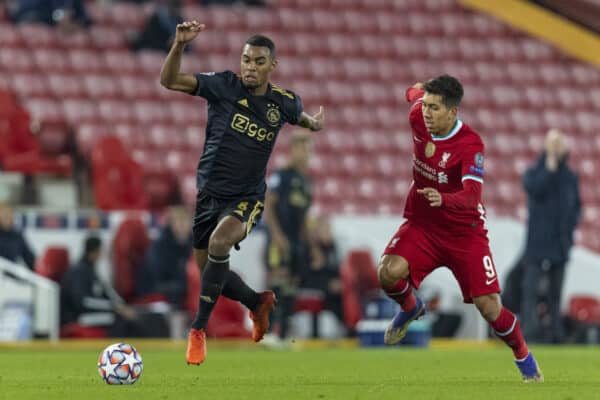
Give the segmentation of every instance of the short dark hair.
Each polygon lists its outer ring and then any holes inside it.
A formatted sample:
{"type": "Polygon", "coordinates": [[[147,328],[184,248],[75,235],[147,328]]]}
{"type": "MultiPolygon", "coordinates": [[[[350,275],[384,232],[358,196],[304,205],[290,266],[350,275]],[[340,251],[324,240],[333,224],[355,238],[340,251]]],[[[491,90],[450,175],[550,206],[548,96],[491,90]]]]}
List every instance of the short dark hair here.
{"type": "Polygon", "coordinates": [[[269,38],[263,35],[253,35],[246,40],[246,44],[253,46],[262,47],[266,47],[269,49],[271,58],[275,59],[275,45],[273,41],[269,38]]]}
{"type": "Polygon", "coordinates": [[[463,88],[460,82],[454,77],[446,74],[431,79],[424,83],[424,90],[428,93],[442,96],[442,102],[448,107],[457,107],[460,103],[464,94],[463,88]]]}
{"type": "Polygon", "coordinates": [[[101,247],[102,243],[100,238],[96,236],[90,236],[85,239],[84,248],[84,254],[86,257],[93,252],[98,251],[101,247]]]}

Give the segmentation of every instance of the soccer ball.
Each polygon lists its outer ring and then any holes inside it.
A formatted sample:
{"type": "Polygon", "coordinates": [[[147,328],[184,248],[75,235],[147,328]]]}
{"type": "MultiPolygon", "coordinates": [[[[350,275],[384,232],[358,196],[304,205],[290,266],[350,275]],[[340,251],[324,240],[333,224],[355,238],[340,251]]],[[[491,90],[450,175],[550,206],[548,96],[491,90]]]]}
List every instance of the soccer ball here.
{"type": "Polygon", "coordinates": [[[131,345],[124,343],[115,343],[103,350],[98,359],[98,371],[102,379],[108,384],[113,385],[134,384],[139,378],[142,372],[143,367],[142,358],[139,352],[131,345]]]}

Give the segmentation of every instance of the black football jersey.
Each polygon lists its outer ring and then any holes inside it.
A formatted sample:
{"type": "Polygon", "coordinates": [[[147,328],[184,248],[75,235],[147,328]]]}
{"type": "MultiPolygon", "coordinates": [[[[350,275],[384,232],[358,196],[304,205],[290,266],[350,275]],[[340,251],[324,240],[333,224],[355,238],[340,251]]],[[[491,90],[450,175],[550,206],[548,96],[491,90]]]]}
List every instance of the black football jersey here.
{"type": "Polygon", "coordinates": [[[282,230],[288,239],[293,240],[299,240],[306,215],[312,202],[312,188],[310,179],[296,170],[288,167],[275,171],[269,178],[268,182],[269,186],[269,190],[277,194],[278,198],[275,209],[275,213],[282,230]]]}
{"type": "Polygon", "coordinates": [[[266,94],[261,96],[254,96],[244,86],[239,76],[230,70],[218,73],[205,73],[197,74],[198,86],[194,95],[204,97],[208,102],[208,120],[206,128],[206,137],[203,152],[198,165],[197,180],[198,190],[217,198],[228,199],[252,195],[264,195],[266,189],[265,178],[267,164],[279,132],[285,123],[296,124],[303,110],[302,100],[292,92],[270,83],[266,94]]]}

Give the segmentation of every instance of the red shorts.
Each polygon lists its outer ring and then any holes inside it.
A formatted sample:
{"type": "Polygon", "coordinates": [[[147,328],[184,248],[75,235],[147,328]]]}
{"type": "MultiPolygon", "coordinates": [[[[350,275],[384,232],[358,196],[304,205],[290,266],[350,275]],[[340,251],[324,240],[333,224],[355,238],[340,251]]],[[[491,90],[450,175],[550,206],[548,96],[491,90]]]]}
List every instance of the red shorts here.
{"type": "Polygon", "coordinates": [[[489,248],[488,238],[485,230],[476,230],[461,234],[428,230],[405,221],[392,238],[385,249],[384,254],[403,256],[409,263],[410,282],[417,289],[428,274],[440,266],[447,266],[452,272],[459,284],[465,303],[472,303],[472,298],[484,295],[501,292],[497,274],[489,248]]]}

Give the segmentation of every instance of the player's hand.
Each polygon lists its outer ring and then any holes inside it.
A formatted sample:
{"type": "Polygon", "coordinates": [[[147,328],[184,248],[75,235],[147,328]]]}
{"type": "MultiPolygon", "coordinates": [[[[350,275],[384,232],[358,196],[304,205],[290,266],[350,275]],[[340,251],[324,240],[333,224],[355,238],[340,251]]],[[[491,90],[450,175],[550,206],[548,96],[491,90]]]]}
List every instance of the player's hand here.
{"type": "Polygon", "coordinates": [[[320,106],[319,112],[312,116],[313,120],[313,124],[312,125],[311,130],[316,131],[318,131],[322,129],[324,125],[325,120],[324,107],[320,106]]]}
{"type": "Polygon", "coordinates": [[[200,24],[198,21],[194,20],[192,21],[186,21],[182,23],[177,25],[176,30],[175,42],[181,44],[185,44],[189,42],[195,38],[198,34],[206,28],[205,24],[200,24]]]}
{"type": "Polygon", "coordinates": [[[115,309],[116,313],[126,320],[131,321],[137,319],[137,313],[134,308],[131,307],[124,304],[118,304],[115,309]]]}
{"type": "Polygon", "coordinates": [[[424,88],[424,84],[422,82],[418,82],[416,83],[411,87],[419,90],[425,89],[424,88]]]}
{"type": "Polygon", "coordinates": [[[442,203],[442,197],[441,193],[437,190],[433,188],[422,188],[424,189],[419,189],[418,188],[417,193],[424,195],[425,198],[430,202],[430,206],[433,207],[441,207],[442,203]]]}

